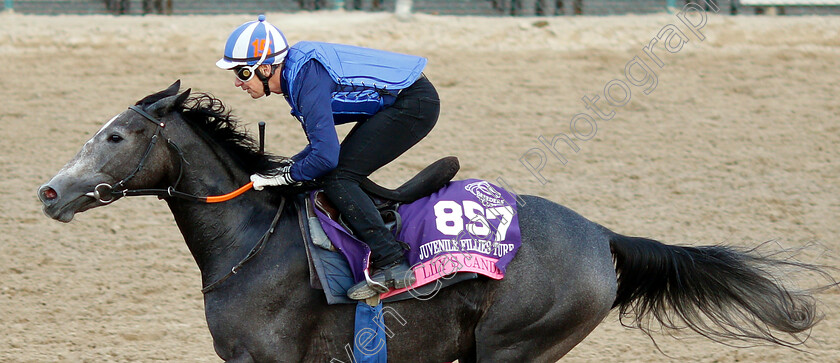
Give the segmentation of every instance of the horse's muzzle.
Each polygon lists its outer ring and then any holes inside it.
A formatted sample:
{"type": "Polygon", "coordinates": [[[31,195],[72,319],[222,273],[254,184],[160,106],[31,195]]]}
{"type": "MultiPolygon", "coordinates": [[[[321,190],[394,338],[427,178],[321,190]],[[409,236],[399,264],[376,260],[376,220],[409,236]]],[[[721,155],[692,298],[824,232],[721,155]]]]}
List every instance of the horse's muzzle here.
{"type": "Polygon", "coordinates": [[[43,211],[49,217],[65,223],[71,221],[77,212],[81,212],[99,205],[99,202],[94,198],[87,196],[83,193],[70,192],[64,191],[60,188],[51,186],[49,183],[40,187],[37,192],[39,199],[43,205],[43,211]]]}

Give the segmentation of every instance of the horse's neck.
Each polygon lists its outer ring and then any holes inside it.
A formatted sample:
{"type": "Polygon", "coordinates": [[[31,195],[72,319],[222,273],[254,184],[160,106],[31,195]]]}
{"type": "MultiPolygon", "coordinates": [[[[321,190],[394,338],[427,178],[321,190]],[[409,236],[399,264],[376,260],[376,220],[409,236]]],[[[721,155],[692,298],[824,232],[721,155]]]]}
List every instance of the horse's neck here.
{"type": "MultiPolygon", "coordinates": [[[[168,203],[178,226],[206,282],[230,271],[231,267],[247,255],[250,250],[268,228],[279,207],[270,201],[270,196],[250,190],[243,195],[227,202],[208,204],[169,198],[168,203]]],[[[234,161],[223,150],[212,144],[197,143],[183,146],[184,155],[188,155],[187,163],[183,163],[183,170],[177,190],[200,196],[224,194],[234,190],[248,181],[248,175],[235,165],[234,161]],[[195,155],[195,160],[189,160],[189,155],[195,155]],[[197,156],[207,156],[202,159],[197,156]]]]}

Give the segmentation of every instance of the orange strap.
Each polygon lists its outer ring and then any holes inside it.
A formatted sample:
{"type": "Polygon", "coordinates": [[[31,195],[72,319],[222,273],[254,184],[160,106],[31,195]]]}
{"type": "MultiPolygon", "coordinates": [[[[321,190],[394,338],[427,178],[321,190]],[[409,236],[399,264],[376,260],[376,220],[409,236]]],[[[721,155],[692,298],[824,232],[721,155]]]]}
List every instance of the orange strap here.
{"type": "Polygon", "coordinates": [[[206,203],[213,203],[224,202],[234,198],[240,195],[249,190],[253,187],[253,182],[249,182],[249,183],[230,193],[224,195],[216,196],[210,196],[206,197],[206,203]]]}

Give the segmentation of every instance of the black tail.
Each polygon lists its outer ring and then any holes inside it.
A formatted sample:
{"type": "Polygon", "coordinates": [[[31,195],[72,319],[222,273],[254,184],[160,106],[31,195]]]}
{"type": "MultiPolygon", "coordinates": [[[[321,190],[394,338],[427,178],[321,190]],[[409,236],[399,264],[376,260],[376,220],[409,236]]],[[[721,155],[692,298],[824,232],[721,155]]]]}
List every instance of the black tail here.
{"type": "Polygon", "coordinates": [[[742,251],[722,246],[691,247],[671,246],[649,239],[615,235],[609,240],[618,275],[618,291],[613,307],[618,307],[622,325],[640,328],[650,336],[651,317],[665,329],[679,329],[687,327],[708,338],[729,345],[736,341],[752,343],[763,341],[790,347],[804,343],[811,329],[821,318],[816,309],[816,301],[809,291],[789,290],[779,281],[779,270],[790,267],[828,276],[817,266],[757,254],[755,250],[742,251]]]}

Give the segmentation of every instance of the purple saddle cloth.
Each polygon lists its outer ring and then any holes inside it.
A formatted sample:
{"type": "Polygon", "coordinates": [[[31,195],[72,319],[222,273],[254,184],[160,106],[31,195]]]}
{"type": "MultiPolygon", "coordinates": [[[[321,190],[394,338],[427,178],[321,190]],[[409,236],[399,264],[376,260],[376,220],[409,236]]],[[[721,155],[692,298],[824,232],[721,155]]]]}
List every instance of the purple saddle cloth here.
{"type": "MultiPolygon", "coordinates": [[[[383,299],[427,284],[457,272],[473,272],[496,279],[503,279],[506,266],[514,257],[521,243],[515,195],[484,180],[468,179],[459,181],[452,181],[435,193],[411,203],[399,205],[398,210],[403,225],[395,238],[411,246],[406,252],[406,258],[413,268],[418,283],[406,289],[396,290],[380,295],[383,299]]],[[[316,213],[327,236],[335,247],[346,257],[355,282],[363,281],[370,262],[370,248],[342,227],[316,208],[316,213]]]]}

